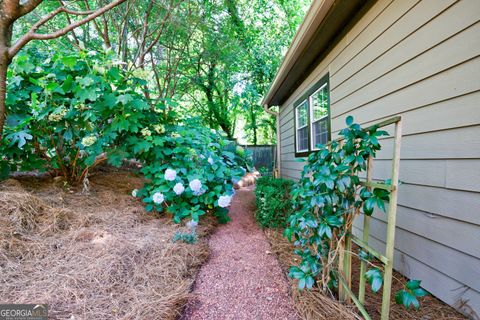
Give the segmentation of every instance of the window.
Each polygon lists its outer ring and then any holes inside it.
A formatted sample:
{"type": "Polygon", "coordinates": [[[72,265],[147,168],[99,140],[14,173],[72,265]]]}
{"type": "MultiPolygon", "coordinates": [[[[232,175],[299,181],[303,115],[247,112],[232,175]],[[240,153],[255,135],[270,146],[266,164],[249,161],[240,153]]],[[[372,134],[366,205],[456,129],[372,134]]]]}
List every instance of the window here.
{"type": "Polygon", "coordinates": [[[310,107],[311,115],[310,113],[311,125],[311,149],[314,150],[318,149],[317,145],[321,144],[325,144],[329,141],[328,118],[329,113],[327,83],[325,83],[320,89],[310,96],[310,107]]]}
{"type": "Polygon", "coordinates": [[[308,104],[306,100],[302,103],[296,107],[296,117],[297,121],[296,125],[297,147],[297,151],[308,151],[309,149],[308,115],[308,104]]]}
{"type": "Polygon", "coordinates": [[[329,96],[328,75],[326,75],[301,98],[295,105],[295,146],[296,156],[305,156],[312,151],[318,150],[318,145],[327,143],[330,139],[330,115],[329,96]]]}

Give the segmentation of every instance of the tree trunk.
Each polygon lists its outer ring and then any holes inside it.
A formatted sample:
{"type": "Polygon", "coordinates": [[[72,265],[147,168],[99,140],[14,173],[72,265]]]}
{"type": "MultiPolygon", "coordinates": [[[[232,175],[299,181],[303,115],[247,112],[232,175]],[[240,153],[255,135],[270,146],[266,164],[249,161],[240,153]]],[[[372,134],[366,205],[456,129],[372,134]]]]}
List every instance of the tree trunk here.
{"type": "Polygon", "coordinates": [[[9,62],[8,55],[8,51],[1,47],[0,52],[0,143],[3,136],[3,131],[6,115],[6,91],[7,73],[9,62]]]}
{"type": "Polygon", "coordinates": [[[3,130],[5,122],[6,114],[6,97],[7,75],[8,68],[10,61],[8,50],[9,45],[11,40],[12,33],[12,29],[11,24],[6,21],[5,17],[1,17],[3,21],[0,22],[0,143],[3,136],[3,130]]]}
{"type": "Polygon", "coordinates": [[[257,135],[257,120],[254,108],[254,105],[251,105],[250,108],[250,119],[253,132],[253,145],[255,145],[256,146],[258,142],[257,135]]]}

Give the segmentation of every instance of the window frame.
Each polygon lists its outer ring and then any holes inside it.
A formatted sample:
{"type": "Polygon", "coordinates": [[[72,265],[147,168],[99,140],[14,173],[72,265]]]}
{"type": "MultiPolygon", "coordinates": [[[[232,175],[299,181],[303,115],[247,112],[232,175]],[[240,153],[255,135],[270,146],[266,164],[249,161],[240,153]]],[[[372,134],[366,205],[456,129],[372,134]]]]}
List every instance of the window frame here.
{"type": "Polygon", "coordinates": [[[320,149],[312,147],[313,141],[313,123],[321,120],[327,117],[328,141],[331,141],[331,113],[330,102],[329,79],[329,74],[327,73],[299,98],[294,104],[294,120],[293,118],[294,126],[294,144],[295,158],[302,157],[306,157],[312,152],[318,151],[320,149]],[[307,103],[307,116],[308,138],[308,149],[302,150],[298,150],[298,130],[302,128],[297,128],[298,123],[297,113],[298,115],[298,108],[306,101],[307,103]],[[313,110],[311,100],[313,95],[317,93],[326,87],[327,93],[328,111],[327,115],[321,118],[314,121],[313,118],[313,110]]]}
{"type": "Polygon", "coordinates": [[[295,152],[298,153],[307,152],[309,151],[310,139],[309,134],[310,136],[310,123],[309,118],[310,120],[309,111],[309,103],[308,99],[303,99],[295,108],[295,115],[294,113],[295,119],[294,118],[295,124],[295,133],[294,131],[295,139],[295,152]],[[307,149],[299,150],[298,147],[299,142],[298,141],[298,131],[305,128],[307,128],[307,149]],[[298,109],[304,105],[305,102],[306,108],[306,122],[305,126],[299,127],[298,126],[299,119],[298,114],[298,109]]]}
{"type": "MultiPolygon", "coordinates": [[[[330,115],[330,105],[328,87],[328,82],[325,82],[316,90],[308,97],[309,101],[310,121],[310,130],[309,134],[311,138],[310,141],[310,151],[317,151],[320,149],[315,147],[314,142],[314,128],[313,124],[327,118],[329,119],[330,115]],[[314,111],[312,105],[312,101],[314,96],[322,90],[324,90],[322,89],[326,88],[328,94],[327,95],[327,115],[324,116],[317,119],[314,118],[314,111]]],[[[330,141],[330,125],[328,119],[327,121],[328,141],[330,141]]]]}

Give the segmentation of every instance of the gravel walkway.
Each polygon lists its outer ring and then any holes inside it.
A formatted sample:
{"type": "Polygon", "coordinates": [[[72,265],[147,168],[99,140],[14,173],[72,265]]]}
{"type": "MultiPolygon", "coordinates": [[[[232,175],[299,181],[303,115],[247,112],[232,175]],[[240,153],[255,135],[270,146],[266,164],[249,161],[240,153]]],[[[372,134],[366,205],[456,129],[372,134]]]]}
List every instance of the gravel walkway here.
{"type": "Polygon", "coordinates": [[[271,320],[290,319],[294,320],[299,319],[293,307],[293,302],[288,292],[289,286],[276,258],[270,252],[270,246],[261,230],[256,224],[253,216],[254,202],[253,188],[249,187],[238,190],[232,202],[230,213],[231,221],[225,225],[221,225],[211,237],[209,243],[211,254],[209,261],[202,267],[197,277],[194,292],[195,298],[188,303],[183,319],[205,320],[244,319],[260,319],[271,320]]]}

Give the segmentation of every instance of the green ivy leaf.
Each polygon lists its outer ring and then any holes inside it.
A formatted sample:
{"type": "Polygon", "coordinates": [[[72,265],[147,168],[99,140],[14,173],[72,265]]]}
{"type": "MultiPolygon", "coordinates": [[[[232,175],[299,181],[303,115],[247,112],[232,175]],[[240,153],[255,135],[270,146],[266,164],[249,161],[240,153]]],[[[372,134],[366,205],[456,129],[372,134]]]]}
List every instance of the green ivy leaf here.
{"type": "Polygon", "coordinates": [[[413,290],[419,288],[420,288],[421,281],[419,280],[410,280],[406,283],[405,287],[411,290],[413,290]]]}
{"type": "Polygon", "coordinates": [[[305,275],[305,274],[300,268],[293,266],[290,269],[289,273],[289,277],[296,279],[300,279],[304,277],[305,275]]]}
{"type": "Polygon", "coordinates": [[[27,140],[32,140],[33,138],[34,137],[25,130],[23,130],[12,133],[9,137],[14,145],[15,142],[19,148],[22,149],[22,147],[26,144],[27,140]]]}
{"type": "Polygon", "coordinates": [[[126,105],[133,100],[133,97],[129,94],[125,94],[117,97],[117,103],[123,103],[121,104],[126,105]]]}
{"type": "Polygon", "coordinates": [[[378,292],[380,289],[383,283],[383,276],[381,272],[378,268],[371,268],[373,269],[369,269],[365,274],[365,277],[369,282],[371,286],[373,292],[378,292]]]}
{"type": "Polygon", "coordinates": [[[352,125],[354,120],[353,116],[347,116],[346,121],[347,126],[351,126],[352,125]]]}

